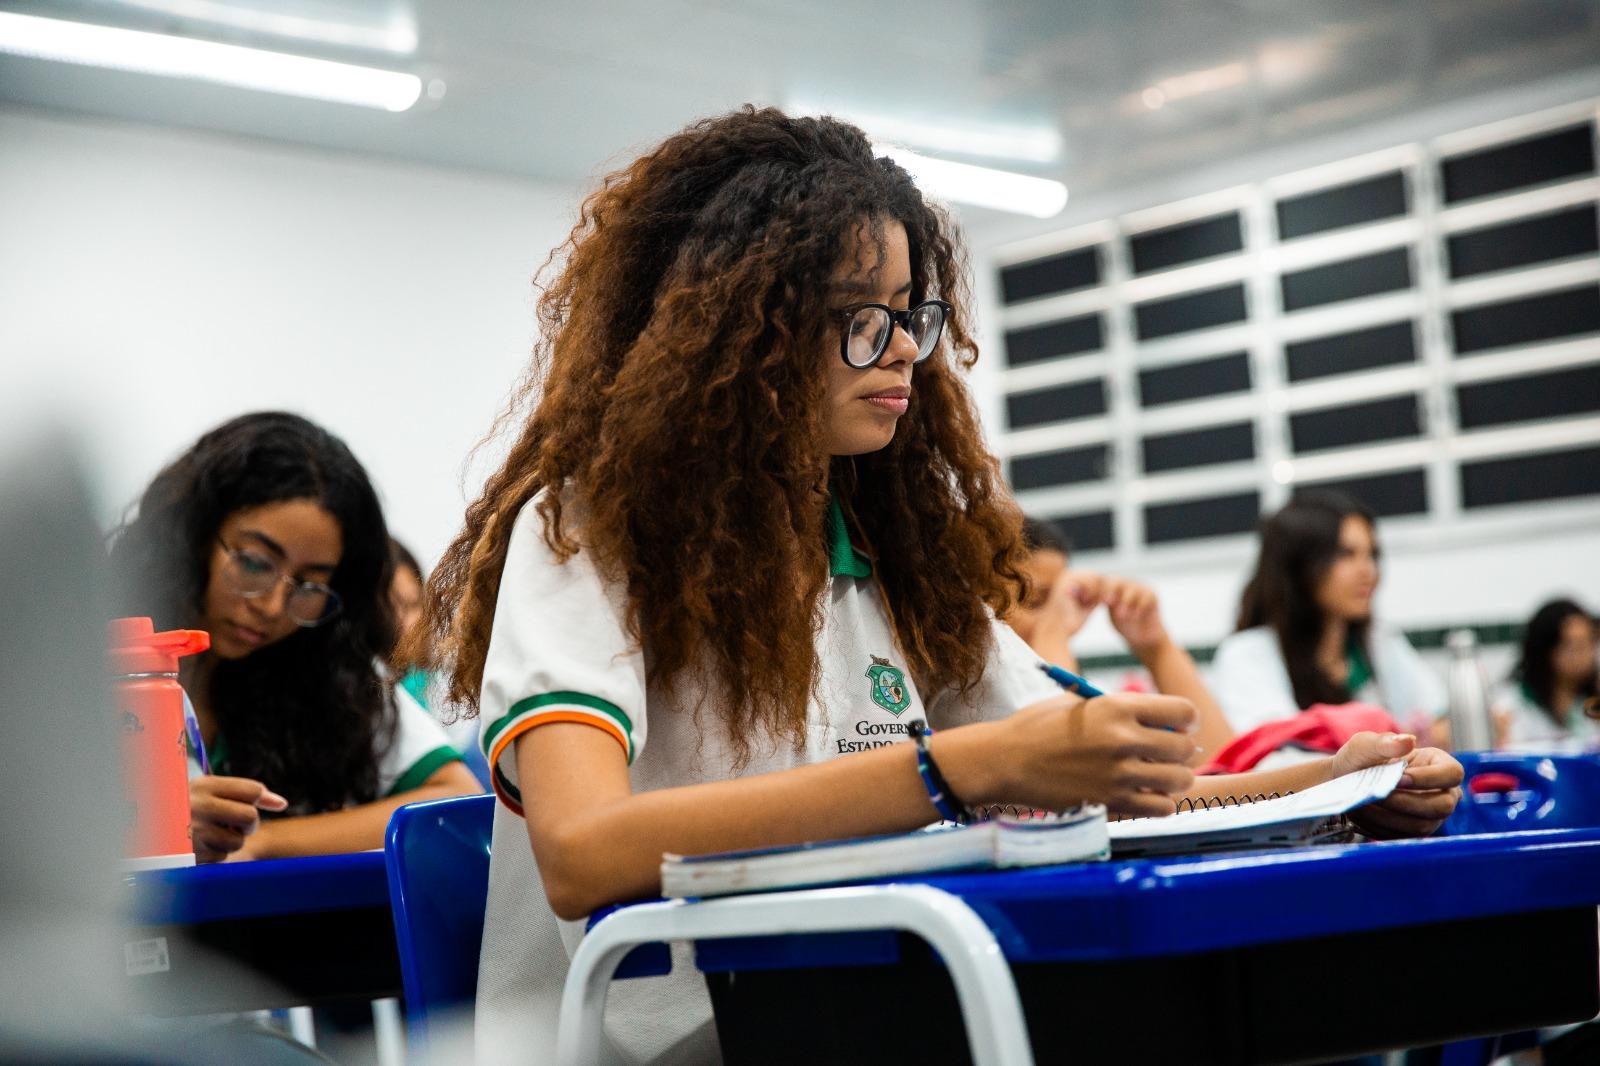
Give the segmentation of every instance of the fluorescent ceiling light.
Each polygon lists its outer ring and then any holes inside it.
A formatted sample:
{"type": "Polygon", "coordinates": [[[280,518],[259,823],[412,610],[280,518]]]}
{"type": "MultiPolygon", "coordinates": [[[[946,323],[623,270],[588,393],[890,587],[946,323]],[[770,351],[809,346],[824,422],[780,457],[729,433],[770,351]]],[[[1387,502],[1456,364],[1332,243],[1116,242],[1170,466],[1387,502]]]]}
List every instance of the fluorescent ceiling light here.
{"type": "Polygon", "coordinates": [[[810,102],[797,102],[787,109],[794,113],[833,116],[859,126],[875,139],[914,146],[936,152],[1040,163],[1056,162],[1061,156],[1064,145],[1057,129],[1045,126],[1008,126],[988,123],[978,126],[925,121],[893,115],[813,106],[810,102]]]}
{"type": "Polygon", "coordinates": [[[233,86],[401,112],[413,106],[421,92],[421,81],[415,75],[195,39],[0,12],[0,51],[25,56],[164,76],[204,80],[233,86]]]}
{"type": "Polygon", "coordinates": [[[1249,68],[1241,61],[1161,79],[1143,90],[1138,96],[1146,108],[1153,110],[1161,108],[1164,104],[1243,85],[1249,79],[1249,68]]]}
{"type": "Polygon", "coordinates": [[[925,191],[942,198],[997,210],[1023,214],[1039,218],[1050,218],[1060,213],[1069,199],[1066,185],[1057,181],[927,157],[899,147],[876,145],[875,150],[887,156],[906,169],[925,191]]]}
{"type": "Polygon", "coordinates": [[[117,0],[121,5],[158,13],[165,16],[207,23],[247,32],[309,41],[332,46],[409,55],[416,51],[418,38],[415,26],[408,18],[393,18],[385,25],[361,25],[335,22],[239,6],[214,0],[117,0]]]}

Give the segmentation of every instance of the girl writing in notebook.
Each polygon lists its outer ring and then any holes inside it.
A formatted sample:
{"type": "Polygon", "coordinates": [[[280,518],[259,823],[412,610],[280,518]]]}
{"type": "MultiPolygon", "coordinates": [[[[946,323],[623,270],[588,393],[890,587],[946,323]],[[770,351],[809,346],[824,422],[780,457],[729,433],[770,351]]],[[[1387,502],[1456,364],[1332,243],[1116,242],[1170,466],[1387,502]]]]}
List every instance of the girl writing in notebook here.
{"type": "MultiPolygon", "coordinates": [[[[524,1061],[550,1045],[568,955],[594,908],[658,891],[660,857],[908,830],[937,820],[905,723],[925,718],[936,730],[928,749],[960,806],[1009,801],[1052,810],[1096,800],[1123,814],[1167,815],[1178,797],[1231,787],[1213,778],[1198,790],[1191,771],[1193,706],[1172,696],[1110,696],[1083,703],[1049,685],[1024,643],[994,618],[1020,591],[1021,521],[984,446],[962,375],[976,357],[956,227],[855,127],[748,109],[690,127],[606,181],[586,203],[540,306],[542,392],[431,579],[416,647],[440,649],[454,700],[477,707],[498,797],[476,1020],[481,1061],[524,1061]]],[[[705,985],[683,959],[672,976],[614,985],[607,1029],[626,1056],[689,1061],[716,1055],[705,985]]],[[[1282,790],[1409,752],[1410,738],[1366,736],[1335,758],[1249,791],[1282,790]]],[[[1414,767],[1403,807],[1422,829],[1447,814],[1458,769],[1426,758],[1414,767]]]]}
{"type": "Polygon", "coordinates": [[[181,683],[192,702],[211,769],[191,779],[192,832],[197,858],[209,861],[351,851],[380,847],[389,812],[404,802],[477,791],[475,783],[434,719],[389,682],[381,662],[393,649],[389,542],[379,502],[363,468],[340,439],[295,414],[261,413],[234,419],[209,432],[156,476],[139,501],[136,516],[113,537],[112,559],[126,590],[122,613],[153,616],[157,628],[196,628],[211,634],[210,651],[184,661],[181,683]]]}

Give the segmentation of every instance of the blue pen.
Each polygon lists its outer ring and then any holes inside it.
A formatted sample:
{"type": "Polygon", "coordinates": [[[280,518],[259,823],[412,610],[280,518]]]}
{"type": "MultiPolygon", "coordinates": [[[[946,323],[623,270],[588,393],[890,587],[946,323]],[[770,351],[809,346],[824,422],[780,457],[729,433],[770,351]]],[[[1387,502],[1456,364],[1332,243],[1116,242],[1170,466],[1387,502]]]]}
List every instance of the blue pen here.
{"type": "Polygon", "coordinates": [[[200,726],[192,705],[185,695],[183,702],[186,734],[191,749],[196,755],[202,774],[210,776],[212,772],[201,734],[200,726]]]}
{"type": "MultiPolygon", "coordinates": [[[[1062,688],[1087,699],[1103,696],[1103,692],[1082,677],[1056,665],[1040,662],[1039,667],[1048,677],[1062,688]]],[[[1168,731],[1177,732],[1170,727],[1160,727],[1168,731]]]]}
{"type": "Polygon", "coordinates": [[[1042,662],[1038,666],[1048,677],[1063,689],[1081,696],[1087,699],[1103,696],[1104,693],[1082,677],[1056,665],[1042,662]]]}

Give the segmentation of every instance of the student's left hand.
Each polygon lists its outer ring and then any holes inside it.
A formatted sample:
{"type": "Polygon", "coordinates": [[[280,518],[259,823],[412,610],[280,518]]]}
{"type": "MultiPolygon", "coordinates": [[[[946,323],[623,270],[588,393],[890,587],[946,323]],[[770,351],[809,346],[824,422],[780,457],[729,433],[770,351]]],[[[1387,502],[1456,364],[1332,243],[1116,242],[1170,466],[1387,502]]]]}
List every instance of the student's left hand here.
{"type": "Polygon", "coordinates": [[[1381,734],[1362,732],[1352,737],[1330,762],[1330,776],[1338,776],[1404,755],[1408,766],[1396,789],[1386,799],[1364,806],[1351,813],[1351,820],[1364,835],[1378,839],[1425,836],[1434,832],[1451,813],[1459,800],[1464,772],[1462,766],[1449,754],[1437,748],[1415,748],[1415,737],[1403,734],[1381,734]]]}

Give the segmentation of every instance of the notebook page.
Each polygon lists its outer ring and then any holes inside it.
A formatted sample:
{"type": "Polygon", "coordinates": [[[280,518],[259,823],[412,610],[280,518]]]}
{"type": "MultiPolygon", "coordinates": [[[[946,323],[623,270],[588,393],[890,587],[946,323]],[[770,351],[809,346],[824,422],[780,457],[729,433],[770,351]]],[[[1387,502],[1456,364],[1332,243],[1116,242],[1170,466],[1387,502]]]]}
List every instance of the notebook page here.
{"type": "Polygon", "coordinates": [[[1387,796],[1398,784],[1406,765],[1403,760],[1364,769],[1283,797],[1244,804],[1185,812],[1166,817],[1125,819],[1112,822],[1108,827],[1111,840],[1144,839],[1206,833],[1228,833],[1286,822],[1310,821],[1337,816],[1364,804],[1387,796]]]}

